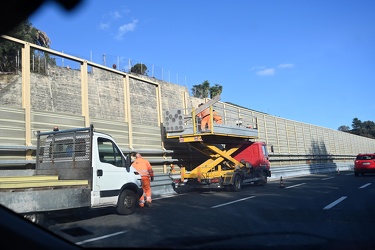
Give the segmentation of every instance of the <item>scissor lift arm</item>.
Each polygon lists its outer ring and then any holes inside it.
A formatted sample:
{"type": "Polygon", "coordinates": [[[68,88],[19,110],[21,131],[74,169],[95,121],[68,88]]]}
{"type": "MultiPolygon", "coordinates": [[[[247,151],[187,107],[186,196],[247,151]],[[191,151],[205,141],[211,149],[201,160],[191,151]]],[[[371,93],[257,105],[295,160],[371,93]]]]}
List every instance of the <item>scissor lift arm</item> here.
{"type": "Polygon", "coordinates": [[[207,143],[200,141],[199,146],[194,143],[190,143],[190,146],[208,157],[208,159],[198,166],[189,172],[185,172],[181,177],[182,179],[187,178],[191,178],[204,179],[213,178],[224,177],[227,172],[232,172],[235,166],[241,167],[244,165],[232,157],[232,154],[236,152],[240,147],[240,146],[230,148],[229,150],[224,149],[220,149],[216,144],[207,143]],[[227,164],[222,164],[225,160],[227,164]],[[228,164],[229,161],[232,164],[228,164]]]}

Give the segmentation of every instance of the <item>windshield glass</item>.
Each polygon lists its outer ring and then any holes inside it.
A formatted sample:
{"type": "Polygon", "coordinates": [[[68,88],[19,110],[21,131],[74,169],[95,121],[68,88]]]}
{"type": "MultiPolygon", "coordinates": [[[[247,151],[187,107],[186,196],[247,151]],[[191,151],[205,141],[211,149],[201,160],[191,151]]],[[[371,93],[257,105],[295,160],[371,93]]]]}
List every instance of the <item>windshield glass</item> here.
{"type": "Polygon", "coordinates": [[[359,160],[368,160],[375,159],[375,155],[358,155],[356,159],[359,160]]]}

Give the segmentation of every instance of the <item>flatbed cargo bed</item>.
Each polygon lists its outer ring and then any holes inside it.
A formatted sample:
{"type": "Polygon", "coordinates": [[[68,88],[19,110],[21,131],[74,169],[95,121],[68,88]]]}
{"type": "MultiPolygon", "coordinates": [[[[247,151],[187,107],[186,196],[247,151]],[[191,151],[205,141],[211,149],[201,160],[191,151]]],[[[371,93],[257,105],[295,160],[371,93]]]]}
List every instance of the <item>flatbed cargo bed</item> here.
{"type": "Polygon", "coordinates": [[[76,208],[89,207],[91,204],[90,194],[91,196],[91,189],[87,187],[78,186],[80,187],[71,187],[67,188],[65,187],[49,189],[43,188],[20,189],[18,193],[16,188],[13,192],[7,192],[3,189],[0,193],[0,198],[1,204],[5,204],[10,209],[18,213],[39,212],[44,212],[76,208]]]}
{"type": "Polygon", "coordinates": [[[88,186],[88,180],[59,180],[57,176],[50,176],[43,175],[39,176],[16,176],[4,177],[0,177],[0,189],[23,189],[43,187],[50,187],[73,186],[88,186]]]}

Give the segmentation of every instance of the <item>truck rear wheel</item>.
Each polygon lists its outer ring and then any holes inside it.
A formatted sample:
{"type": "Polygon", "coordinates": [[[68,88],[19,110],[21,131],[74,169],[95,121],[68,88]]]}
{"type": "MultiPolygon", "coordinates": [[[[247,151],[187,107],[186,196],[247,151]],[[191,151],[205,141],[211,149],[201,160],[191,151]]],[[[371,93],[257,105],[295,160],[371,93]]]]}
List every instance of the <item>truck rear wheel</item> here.
{"type": "Polygon", "coordinates": [[[234,177],[233,183],[230,187],[232,192],[239,192],[241,189],[242,183],[241,176],[238,174],[237,173],[234,177]]]}
{"type": "Polygon", "coordinates": [[[136,201],[137,201],[135,192],[131,191],[133,190],[126,189],[121,192],[118,202],[117,208],[117,212],[122,215],[129,215],[134,213],[136,205],[136,201]]]}

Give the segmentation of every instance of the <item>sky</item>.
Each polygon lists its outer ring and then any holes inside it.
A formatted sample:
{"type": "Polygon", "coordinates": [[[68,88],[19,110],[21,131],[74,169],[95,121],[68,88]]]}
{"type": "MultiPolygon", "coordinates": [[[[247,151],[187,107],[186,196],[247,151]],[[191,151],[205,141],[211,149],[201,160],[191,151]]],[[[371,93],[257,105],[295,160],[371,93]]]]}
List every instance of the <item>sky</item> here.
{"type": "MultiPolygon", "coordinates": [[[[251,109],[282,118],[337,130],[342,124],[351,127],[354,117],[362,121],[375,121],[375,1],[371,0],[237,0],[233,1],[215,0],[191,0],[187,1],[165,0],[156,1],[148,0],[139,1],[113,0],[83,0],[78,7],[69,12],[53,1],[47,2],[28,19],[34,27],[44,32],[50,38],[52,49],[108,66],[116,64],[118,68],[128,70],[128,66],[143,62],[147,67],[149,76],[185,86],[191,91],[192,87],[200,84],[207,80],[211,87],[218,83],[223,89],[220,101],[233,103],[251,109]]],[[[61,60],[64,65],[70,62],[61,60]]]]}

